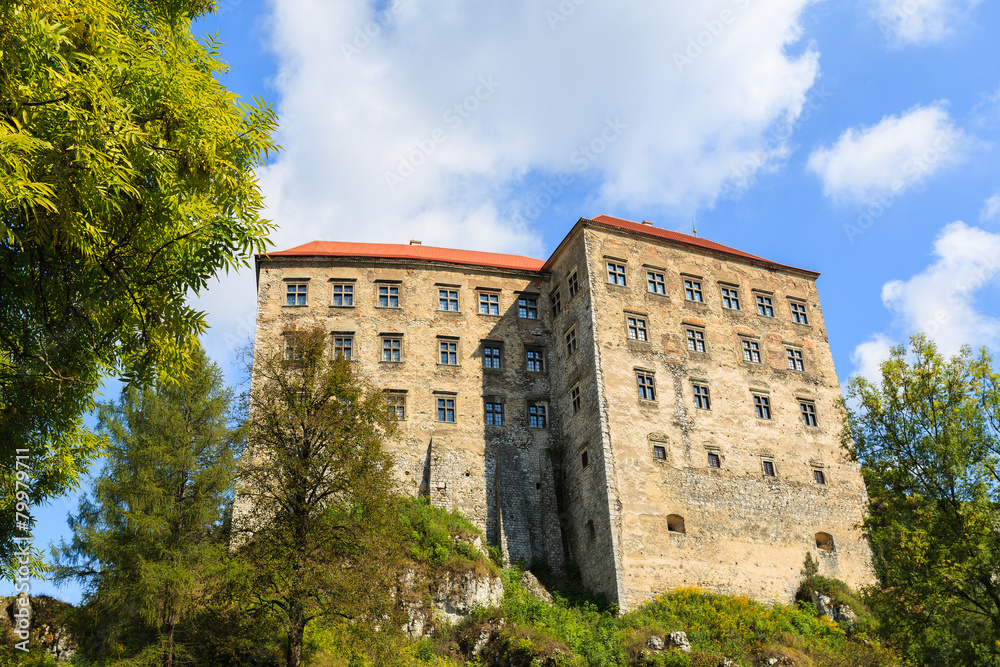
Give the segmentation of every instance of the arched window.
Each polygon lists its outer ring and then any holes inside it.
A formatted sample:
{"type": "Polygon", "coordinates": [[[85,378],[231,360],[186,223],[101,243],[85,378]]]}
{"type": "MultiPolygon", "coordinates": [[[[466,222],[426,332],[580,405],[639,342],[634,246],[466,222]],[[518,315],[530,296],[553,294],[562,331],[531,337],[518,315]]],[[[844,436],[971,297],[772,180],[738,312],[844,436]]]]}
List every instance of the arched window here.
{"type": "Polygon", "coordinates": [[[595,530],[594,524],[592,520],[588,520],[586,526],[587,528],[588,538],[591,542],[594,540],[596,535],[595,530]]]}
{"type": "Polygon", "coordinates": [[[833,552],[834,550],[834,539],[830,534],[823,532],[815,533],[816,544],[817,548],[824,551],[833,552]]]}
{"type": "Polygon", "coordinates": [[[686,533],[684,520],[682,516],[673,514],[667,516],[667,523],[669,532],[684,534],[686,533]]]}

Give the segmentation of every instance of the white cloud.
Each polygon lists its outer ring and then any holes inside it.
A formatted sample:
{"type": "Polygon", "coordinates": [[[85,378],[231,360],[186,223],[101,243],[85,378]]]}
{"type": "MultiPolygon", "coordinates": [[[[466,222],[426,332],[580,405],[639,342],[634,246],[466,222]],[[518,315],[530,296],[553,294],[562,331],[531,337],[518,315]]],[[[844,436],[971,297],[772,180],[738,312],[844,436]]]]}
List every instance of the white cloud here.
{"type": "Polygon", "coordinates": [[[895,314],[897,325],[908,333],[921,331],[928,334],[945,354],[954,354],[963,344],[995,346],[1000,340],[1000,320],[977,311],[975,301],[978,293],[992,295],[1000,278],[1000,234],[994,234],[958,221],[944,227],[934,244],[935,261],[923,271],[907,280],[893,280],[883,286],[882,299],[887,308],[895,314]]]}
{"type": "Polygon", "coordinates": [[[808,168],[820,176],[824,185],[824,193],[835,200],[862,204],[884,194],[898,195],[924,181],[939,170],[962,160],[971,142],[963,131],[954,124],[941,103],[920,107],[915,107],[900,116],[886,116],[876,126],[847,129],[832,147],[815,149],[808,159],[808,168]]]}
{"type": "Polygon", "coordinates": [[[1000,221],[1000,191],[997,192],[985,201],[979,217],[981,222],[1000,221]]]}
{"type": "Polygon", "coordinates": [[[274,48],[278,56],[282,154],[262,179],[271,217],[282,226],[274,241],[284,247],[317,238],[398,242],[417,237],[425,243],[541,255],[544,250],[533,222],[545,219],[549,199],[540,183],[554,192],[565,187],[555,178],[562,172],[593,193],[583,213],[640,209],[655,214],[689,215],[698,207],[711,205],[729,181],[748,182],[753,174],[773,167],[788,152],[779,129],[795,122],[818,75],[818,52],[807,44],[788,51],[800,38],[799,15],[814,0],[712,0],[696,3],[614,3],[511,0],[502,4],[401,0],[382,13],[373,13],[370,0],[274,0],[274,48]]]}
{"type": "Polygon", "coordinates": [[[972,8],[979,4],[980,0],[874,0],[873,14],[884,37],[895,46],[902,46],[910,44],[927,44],[939,42],[954,34],[956,27],[967,20],[972,8]]]}
{"type": "Polygon", "coordinates": [[[851,359],[855,367],[855,373],[874,383],[878,383],[881,379],[880,364],[889,357],[890,350],[896,343],[884,334],[879,333],[857,346],[851,355],[851,359]]]}

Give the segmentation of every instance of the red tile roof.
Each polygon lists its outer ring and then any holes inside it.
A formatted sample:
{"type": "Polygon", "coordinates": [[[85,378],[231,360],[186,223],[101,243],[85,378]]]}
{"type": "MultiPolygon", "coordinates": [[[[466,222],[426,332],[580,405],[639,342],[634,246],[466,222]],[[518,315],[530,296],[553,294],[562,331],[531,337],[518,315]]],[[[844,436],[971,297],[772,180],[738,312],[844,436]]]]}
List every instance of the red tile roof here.
{"type": "Polygon", "coordinates": [[[434,261],[455,264],[539,272],[545,261],[523,256],[476,251],[459,250],[418,245],[343,242],[322,241],[318,240],[286,250],[267,253],[271,257],[306,256],[331,256],[357,258],[381,258],[434,261]]]}
{"type": "Polygon", "coordinates": [[[582,219],[583,222],[596,223],[601,226],[616,228],[642,235],[664,239],[676,243],[701,248],[717,253],[740,258],[775,268],[792,270],[818,276],[818,272],[782,264],[729,247],[703,238],[630,221],[605,215],[601,215],[591,219],[582,219]]]}

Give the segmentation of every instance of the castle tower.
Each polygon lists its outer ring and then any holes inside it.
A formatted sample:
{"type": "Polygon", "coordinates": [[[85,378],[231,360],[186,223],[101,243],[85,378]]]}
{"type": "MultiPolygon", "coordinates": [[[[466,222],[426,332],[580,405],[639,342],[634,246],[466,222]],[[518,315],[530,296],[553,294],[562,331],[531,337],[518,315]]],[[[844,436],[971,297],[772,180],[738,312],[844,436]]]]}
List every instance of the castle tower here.
{"type": "Polygon", "coordinates": [[[258,258],[258,345],[278,343],[287,329],[318,324],[330,331],[331,353],[348,355],[367,379],[389,393],[401,419],[401,438],[393,444],[399,488],[465,514],[513,561],[546,561],[558,570],[567,557],[579,563],[586,584],[628,609],[672,587],[693,586],[770,601],[792,599],[806,552],[820,560],[821,572],[856,585],[870,582],[869,550],[858,530],[867,498],[857,465],[846,460],[840,446],[839,389],[815,284],[817,273],[776,263],[699,238],[605,216],[578,221],[547,262],[516,256],[405,245],[316,242],[258,258]]]}

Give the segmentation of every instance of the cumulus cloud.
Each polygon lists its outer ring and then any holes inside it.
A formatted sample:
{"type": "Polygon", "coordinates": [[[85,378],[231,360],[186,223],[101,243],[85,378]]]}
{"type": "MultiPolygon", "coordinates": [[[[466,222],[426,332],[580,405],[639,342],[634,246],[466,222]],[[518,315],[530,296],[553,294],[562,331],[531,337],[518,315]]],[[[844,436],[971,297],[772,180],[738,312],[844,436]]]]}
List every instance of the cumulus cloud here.
{"type": "Polygon", "coordinates": [[[980,0],[874,0],[873,14],[884,37],[895,46],[902,46],[910,44],[929,44],[939,42],[954,34],[956,27],[966,20],[973,7],[979,4],[980,0]]]}
{"type": "Polygon", "coordinates": [[[807,166],[823,180],[824,194],[837,201],[862,204],[888,192],[897,195],[921,183],[941,169],[963,160],[971,142],[965,133],[953,123],[942,103],[915,107],[901,115],[887,116],[874,126],[847,129],[832,147],[822,147],[812,151],[807,166]]]}
{"type": "Polygon", "coordinates": [[[874,383],[878,383],[881,379],[880,364],[888,358],[891,348],[897,344],[884,334],[879,333],[857,346],[851,356],[851,360],[855,367],[855,373],[874,383]]]}
{"type": "Polygon", "coordinates": [[[980,221],[983,222],[1000,221],[1000,192],[997,192],[984,202],[983,208],[980,213],[980,221]]]}

